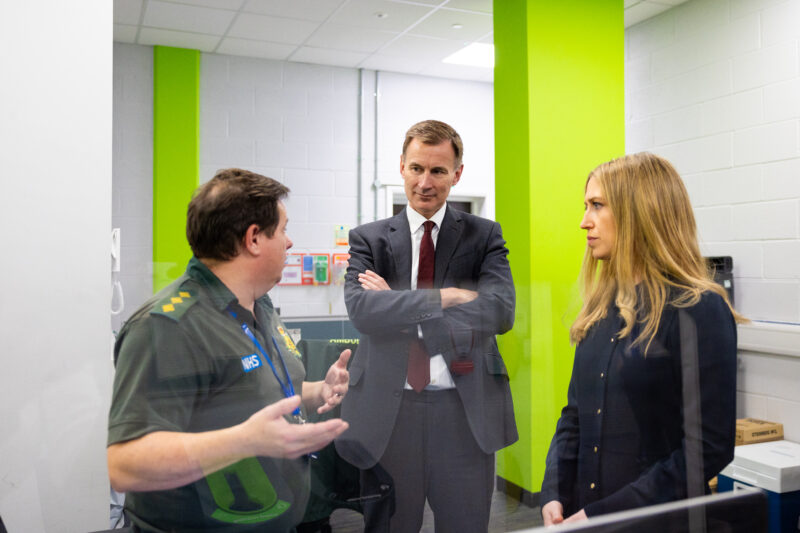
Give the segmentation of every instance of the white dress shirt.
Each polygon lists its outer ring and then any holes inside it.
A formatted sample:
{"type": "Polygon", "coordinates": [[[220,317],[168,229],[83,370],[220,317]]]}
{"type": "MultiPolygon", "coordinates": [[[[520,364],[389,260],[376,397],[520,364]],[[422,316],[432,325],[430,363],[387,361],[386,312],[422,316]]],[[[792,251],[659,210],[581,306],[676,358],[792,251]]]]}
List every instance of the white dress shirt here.
{"type": "MultiPolygon", "coordinates": [[[[439,230],[445,214],[446,203],[428,220],[409,206],[405,207],[411,233],[412,247],[411,280],[411,289],[416,291],[421,240],[424,234],[424,221],[431,220],[435,223],[431,234],[435,251],[439,230]]],[[[444,358],[442,354],[431,354],[430,363],[430,382],[425,390],[439,390],[456,388],[444,358]]],[[[421,326],[417,325],[419,338],[423,338],[421,326]]],[[[412,389],[406,380],[405,389],[412,389]]]]}

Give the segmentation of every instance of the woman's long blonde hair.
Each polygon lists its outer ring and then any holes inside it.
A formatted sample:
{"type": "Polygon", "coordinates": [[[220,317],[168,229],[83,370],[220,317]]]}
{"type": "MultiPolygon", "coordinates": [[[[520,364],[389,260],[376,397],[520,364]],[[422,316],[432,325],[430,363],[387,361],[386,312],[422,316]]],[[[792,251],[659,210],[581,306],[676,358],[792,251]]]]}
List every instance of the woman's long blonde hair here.
{"type": "Polygon", "coordinates": [[[612,302],[618,307],[623,323],[618,335],[622,339],[629,335],[638,317],[642,327],[633,344],[646,343],[645,352],[655,336],[665,305],[670,304],[680,308],[695,305],[705,291],[718,293],[729,306],[737,322],[747,321],[734,310],[724,289],[713,280],[713,275],[700,252],[694,215],[685,186],[673,166],[664,158],[645,152],[620,157],[602,164],[591,172],[587,180],[594,178],[602,189],[616,224],[616,238],[609,260],[599,261],[593,257],[590,248],[586,251],[580,276],[583,292],[583,305],[570,331],[571,342],[577,343],[584,339],[591,326],[605,317],[612,302]],[[640,287],[641,298],[637,293],[637,283],[640,287]]]}

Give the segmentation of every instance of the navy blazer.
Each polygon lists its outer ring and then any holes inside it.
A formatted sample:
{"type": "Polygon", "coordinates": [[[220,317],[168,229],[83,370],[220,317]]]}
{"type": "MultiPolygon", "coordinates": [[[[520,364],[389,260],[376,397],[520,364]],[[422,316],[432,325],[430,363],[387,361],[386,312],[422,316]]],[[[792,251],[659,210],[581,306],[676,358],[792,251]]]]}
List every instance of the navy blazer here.
{"type": "MultiPolygon", "coordinates": [[[[583,509],[590,516],[685,498],[687,493],[684,442],[680,332],[677,308],[666,306],[656,336],[646,356],[642,354],[644,346],[630,347],[639,329],[624,339],[616,338],[622,324],[617,308],[612,306],[607,317],[594,325],[576,349],[567,405],[562,411],[548,454],[541,496],[542,505],[555,499],[563,504],[565,517],[583,509]]],[[[704,478],[707,482],[732,460],[735,437],[736,375],[736,326],[728,306],[719,295],[706,291],[697,305],[684,309],[696,325],[699,366],[700,406],[704,478]]]]}
{"type": "Polygon", "coordinates": [[[350,257],[345,282],[345,301],[350,319],[362,336],[350,367],[350,389],[342,404],[342,416],[351,426],[336,442],[336,449],[342,457],[363,470],[374,466],[383,454],[392,432],[400,405],[406,377],[410,341],[417,337],[417,324],[421,326],[429,354],[442,354],[448,365],[457,358],[467,358],[474,363],[474,371],[464,375],[452,375],[473,434],[483,452],[491,453],[515,441],[517,436],[507,372],[494,336],[509,331],[514,322],[515,292],[500,226],[495,222],[455,210],[448,206],[437,238],[433,289],[410,290],[412,250],[410,228],[405,210],[393,217],[359,226],[350,232],[350,257]],[[478,299],[442,310],[439,288],[455,287],[478,291],[478,299]],[[364,291],[357,276],[369,269],[382,276],[393,290],[381,291],[364,291]]]}

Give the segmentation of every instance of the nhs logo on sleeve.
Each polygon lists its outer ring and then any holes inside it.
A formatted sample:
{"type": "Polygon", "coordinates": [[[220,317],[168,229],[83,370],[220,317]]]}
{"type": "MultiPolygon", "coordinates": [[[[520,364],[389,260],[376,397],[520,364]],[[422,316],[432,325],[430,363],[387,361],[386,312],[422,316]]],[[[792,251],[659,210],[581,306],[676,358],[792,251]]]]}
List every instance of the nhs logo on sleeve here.
{"type": "Polygon", "coordinates": [[[242,365],[245,373],[250,372],[250,371],[262,366],[262,363],[257,353],[255,353],[241,357],[242,365]]]}

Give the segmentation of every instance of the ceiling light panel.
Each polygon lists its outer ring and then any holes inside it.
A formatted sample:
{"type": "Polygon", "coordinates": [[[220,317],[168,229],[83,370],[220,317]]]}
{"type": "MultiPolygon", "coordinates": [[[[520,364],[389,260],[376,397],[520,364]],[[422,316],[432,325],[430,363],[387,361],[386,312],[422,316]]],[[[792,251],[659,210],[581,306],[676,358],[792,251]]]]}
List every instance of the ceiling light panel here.
{"type": "Polygon", "coordinates": [[[445,63],[492,69],[494,66],[494,49],[493,45],[484,43],[472,43],[443,59],[444,64],[445,63]]]}

